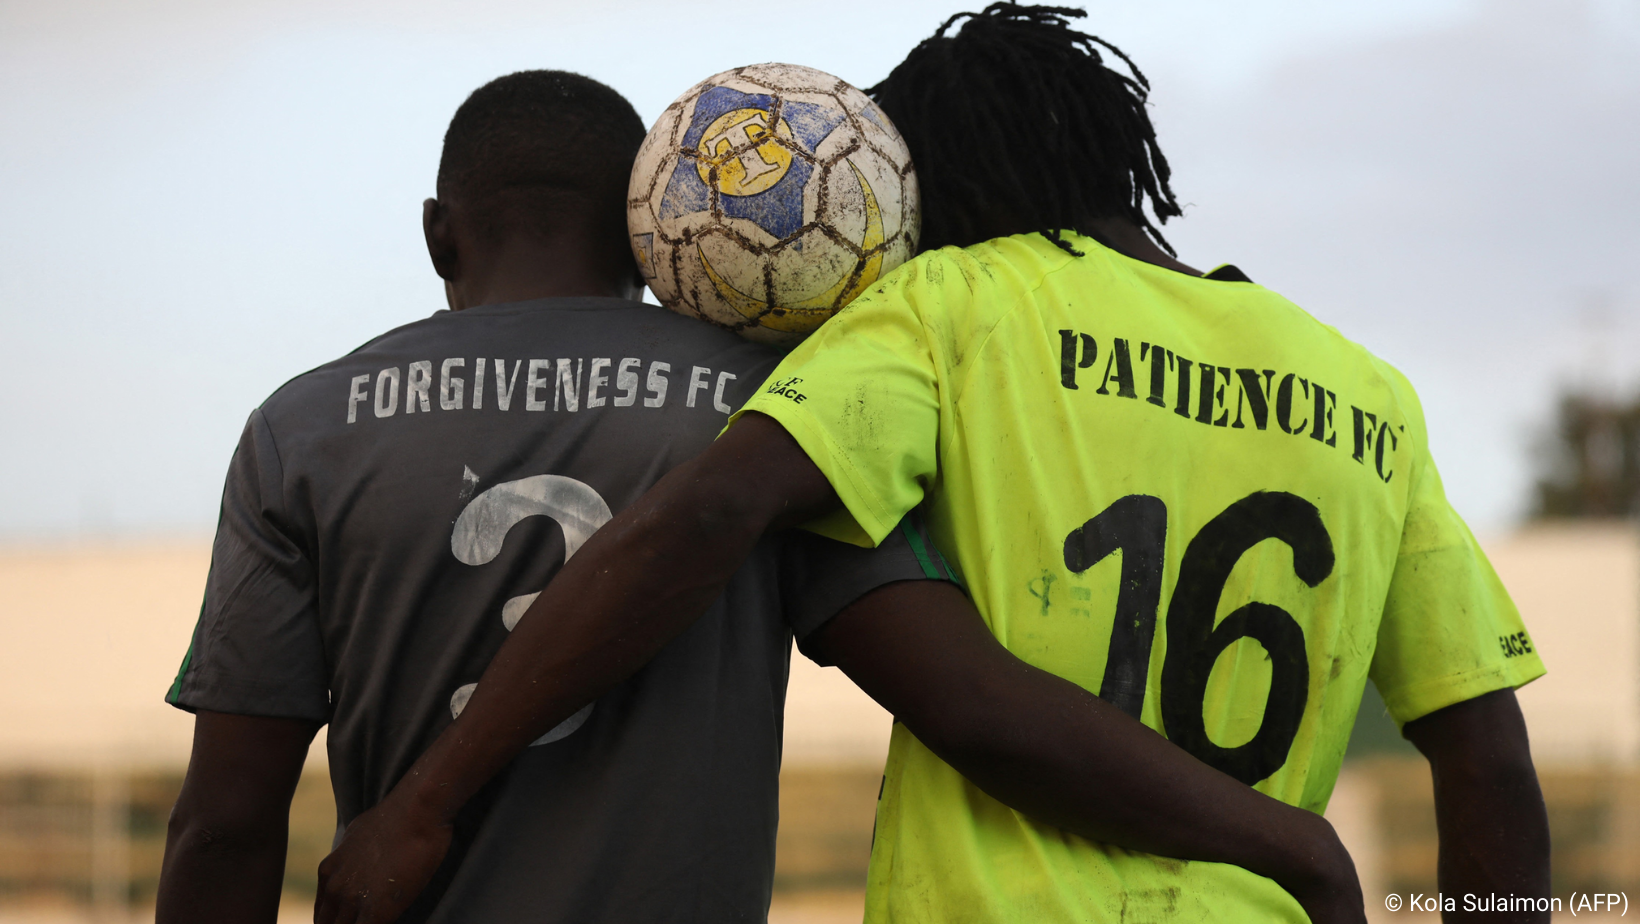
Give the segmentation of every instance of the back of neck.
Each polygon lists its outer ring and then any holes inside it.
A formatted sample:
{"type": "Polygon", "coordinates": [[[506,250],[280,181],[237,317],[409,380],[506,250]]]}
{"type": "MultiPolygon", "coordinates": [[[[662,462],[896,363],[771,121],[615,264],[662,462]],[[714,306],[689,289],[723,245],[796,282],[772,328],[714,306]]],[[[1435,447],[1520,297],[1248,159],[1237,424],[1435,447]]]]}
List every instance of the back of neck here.
{"type": "Polygon", "coordinates": [[[530,235],[514,235],[498,246],[486,248],[463,259],[461,278],[446,283],[447,295],[453,310],[486,305],[559,297],[594,297],[635,298],[639,291],[630,255],[611,253],[608,246],[591,235],[566,232],[544,238],[530,235]]]}
{"type": "Polygon", "coordinates": [[[1142,228],[1128,220],[1119,218],[1106,218],[1093,221],[1087,229],[1090,236],[1105,246],[1130,258],[1193,276],[1203,276],[1202,272],[1183,263],[1159,247],[1142,228]]]}

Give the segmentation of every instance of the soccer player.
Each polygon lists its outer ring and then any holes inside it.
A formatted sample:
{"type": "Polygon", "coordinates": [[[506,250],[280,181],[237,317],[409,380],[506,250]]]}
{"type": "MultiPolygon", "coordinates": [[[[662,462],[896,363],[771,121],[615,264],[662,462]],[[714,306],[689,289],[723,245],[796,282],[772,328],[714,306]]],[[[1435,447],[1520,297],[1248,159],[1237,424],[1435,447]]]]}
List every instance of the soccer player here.
{"type": "MultiPolygon", "coordinates": [[[[953,555],[992,638],[1031,667],[980,670],[959,607],[852,605],[810,638],[809,649],[836,662],[897,715],[871,864],[867,921],[1302,920],[1318,908],[1250,864],[1176,861],[1226,858],[1190,836],[1190,821],[1217,830],[1232,792],[1115,759],[1146,746],[1110,715],[1145,723],[1240,787],[1316,813],[1326,806],[1368,676],[1434,769],[1442,892],[1546,894],[1548,846],[1545,814],[1514,689],[1544,672],[1518,613],[1440,486],[1416,393],[1397,371],[1231,266],[1203,274],[1177,260],[1151,222],[1180,214],[1146,109],[1147,82],[1116,49],[1068,27],[1075,10],[1002,4],[951,19],[872,92],[910,144],[925,196],[924,253],[849,306],[792,354],[710,450],[674,472],[592,539],[537,602],[495,659],[471,707],[416,765],[400,802],[424,814],[377,821],[404,845],[423,837],[535,734],[554,725],[689,624],[766,529],[792,523],[867,546],[884,540],[907,511],[925,504],[938,544],[953,555]],[[1009,717],[1018,691],[1048,674],[1099,694],[1077,708],[1057,707],[1007,729],[1051,771],[1023,775],[974,753],[972,690],[1009,717]],[[1144,823],[1124,810],[1161,804],[1168,793],[1184,820],[1142,851],[1129,850],[1144,823]],[[1105,750],[1053,731],[1109,729],[1105,750]]],[[[398,845],[378,853],[378,872],[415,867],[414,849],[398,845]]]]}
{"type": "MultiPolygon", "coordinates": [[[[455,114],[444,143],[436,198],[423,206],[426,243],[453,310],[399,328],[284,385],[252,415],[230,468],[201,620],[168,701],[197,713],[193,758],[171,824],[159,895],[158,921],[272,921],[279,903],[290,797],[315,731],[324,723],[341,830],[382,798],[463,704],[519,613],[590,534],[677,464],[701,451],[779,357],[726,331],[634,301],[640,284],[625,235],[625,188],[645,128],[626,99],[578,74],[536,70],[501,78],[474,92],[455,114]]],[[[872,552],[797,531],[760,544],[699,621],[632,677],[541,735],[455,824],[457,849],[405,920],[591,922],[760,920],[767,912],[772,878],[783,704],[791,641],[879,585],[929,576],[906,537],[872,552]]]]}

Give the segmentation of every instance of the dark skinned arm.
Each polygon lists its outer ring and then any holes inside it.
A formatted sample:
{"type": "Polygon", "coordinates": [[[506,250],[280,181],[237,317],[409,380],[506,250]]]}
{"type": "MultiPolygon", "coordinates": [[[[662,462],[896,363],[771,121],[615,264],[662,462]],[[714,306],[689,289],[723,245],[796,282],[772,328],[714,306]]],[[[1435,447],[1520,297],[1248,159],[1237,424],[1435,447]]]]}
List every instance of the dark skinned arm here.
{"type": "MultiPolygon", "coordinates": [[[[351,824],[340,846],[321,866],[318,924],[360,924],[395,920],[428,882],[447,848],[456,811],[533,740],[630,675],[704,612],[766,531],[807,522],[838,507],[839,501],[822,474],[778,422],[750,413],[699,457],[677,469],[590,538],[530,607],[486,671],[462,715],[434,742],[382,804],[351,824]]],[[[1126,805],[1112,809],[1080,773],[1090,768],[1060,762],[1018,789],[1003,781],[1005,757],[975,755],[993,746],[1008,754],[1039,755],[1063,743],[1053,738],[1069,726],[1056,721],[1018,722],[1030,744],[982,742],[951,731],[941,745],[981,775],[985,784],[1058,822],[1088,812],[1074,828],[1123,844],[1173,847],[1174,856],[1230,859],[1224,828],[1209,828],[1211,844],[1191,848],[1187,829],[1169,807],[1163,833],[1149,832],[1150,815],[1126,805]],[[1071,811],[1053,809],[1062,787],[1078,791],[1071,811]]],[[[1135,776],[1167,770],[1165,778],[1210,793],[1229,794],[1221,776],[1145,729],[1117,721],[1083,690],[1017,663],[987,632],[966,600],[958,600],[962,634],[943,624],[931,631],[953,646],[967,646],[966,663],[990,665],[996,685],[1029,681],[1033,692],[1049,694],[1079,734],[1097,735],[1119,728],[1119,737],[1099,759],[1114,779],[1123,746],[1139,746],[1143,755],[1131,768],[1135,776]]],[[[1229,822],[1307,832],[1304,844],[1325,856],[1267,853],[1249,859],[1276,872],[1291,864],[1335,872],[1287,876],[1294,884],[1349,879],[1355,918],[1342,914],[1332,920],[1360,920],[1359,892],[1341,848],[1317,845],[1331,832],[1293,815],[1290,809],[1243,788],[1227,796],[1243,813],[1229,822]]],[[[1023,715],[1045,712],[1041,704],[1024,694],[1008,702],[1023,715]]],[[[1139,787],[1128,791],[1173,803],[1179,792],[1139,787]]],[[[864,655],[849,662],[863,677],[875,677],[864,655]]],[[[891,703],[904,692],[869,679],[891,703]]],[[[1263,852],[1270,842],[1265,835],[1242,831],[1263,852]]],[[[1080,754],[1101,750],[1098,741],[1088,741],[1080,754]]],[[[918,720],[937,739],[934,726],[918,720]]]]}
{"type": "Polygon", "coordinates": [[[707,610],[766,531],[797,525],[836,508],[840,502],[824,477],[779,424],[764,415],[746,415],[698,457],[674,469],[641,498],[595,532],[533,602],[486,669],[464,711],[422,755],[381,804],[350,824],[338,849],[321,864],[316,924],[361,924],[396,920],[431,878],[449,845],[455,813],[532,741],[633,674],[707,610]]]}
{"type": "Polygon", "coordinates": [[[283,882],[291,799],[318,724],[300,720],[201,712],[196,717],[192,755],[179,798],[170,816],[157,901],[156,924],[207,922],[214,924],[272,924],[276,921],[283,882]]]}
{"type": "Polygon", "coordinates": [[[1315,921],[1364,921],[1363,901],[1353,864],[1329,823],[1319,815],[1275,800],[1196,760],[1157,733],[1076,684],[1020,661],[997,641],[965,595],[952,584],[928,581],[893,584],[852,603],[807,643],[842,670],[934,752],[987,794],[1034,818],[1091,839],[1169,857],[1232,863],[1275,880],[1296,897],[1315,921]]]}
{"type": "Polygon", "coordinates": [[[1402,733],[1428,758],[1432,773],[1439,840],[1438,880],[1441,894],[1457,897],[1458,910],[1442,914],[1444,920],[1548,922],[1549,912],[1463,912],[1462,895],[1549,896],[1550,846],[1546,809],[1530,753],[1526,727],[1513,690],[1500,690],[1448,707],[1406,724],[1402,733]]]}

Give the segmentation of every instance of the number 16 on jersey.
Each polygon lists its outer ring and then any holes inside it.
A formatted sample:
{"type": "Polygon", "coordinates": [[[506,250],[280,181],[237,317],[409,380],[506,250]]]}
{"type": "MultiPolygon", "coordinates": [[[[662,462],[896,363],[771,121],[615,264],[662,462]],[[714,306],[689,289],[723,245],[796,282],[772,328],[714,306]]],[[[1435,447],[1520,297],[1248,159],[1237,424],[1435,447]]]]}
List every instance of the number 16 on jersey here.
{"type": "MultiPolygon", "coordinates": [[[[1281,768],[1296,736],[1308,699],[1309,667],[1303,629],[1287,610],[1268,603],[1248,602],[1214,625],[1220,597],[1237,561],[1254,545],[1274,537],[1291,547],[1295,574],[1313,588],[1331,574],[1335,561],[1331,539],[1314,504],[1285,492],[1256,492],[1231,505],[1202,528],[1187,545],[1167,613],[1167,645],[1161,676],[1160,705],[1166,736],[1198,758],[1251,786],[1281,768]],[[1223,748],[1211,740],[1205,728],[1204,708],[1209,676],[1220,653],[1244,636],[1262,644],[1273,667],[1261,726],[1251,740],[1237,747],[1223,748]]],[[[1063,561],[1073,573],[1082,573],[1119,549],[1123,553],[1106,669],[1098,695],[1137,719],[1144,701],[1160,597],[1166,547],[1167,509],[1161,498],[1133,494],[1118,500],[1066,536],[1063,561]]]]}

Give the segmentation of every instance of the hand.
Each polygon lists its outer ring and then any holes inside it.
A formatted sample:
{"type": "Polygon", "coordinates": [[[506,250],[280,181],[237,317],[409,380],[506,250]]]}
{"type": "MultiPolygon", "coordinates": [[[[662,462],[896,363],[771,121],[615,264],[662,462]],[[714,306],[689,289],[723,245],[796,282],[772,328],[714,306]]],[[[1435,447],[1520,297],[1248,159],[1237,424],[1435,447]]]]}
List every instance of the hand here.
{"type": "Polygon", "coordinates": [[[340,844],[319,866],[318,896],[314,916],[315,924],[390,924],[406,911],[431,880],[449,848],[454,828],[450,823],[415,807],[408,799],[397,799],[391,794],[381,804],[359,816],[348,827],[340,844]]]}
{"type": "Polygon", "coordinates": [[[1314,924],[1365,924],[1364,898],[1353,861],[1329,824],[1318,816],[1314,816],[1320,824],[1315,826],[1314,835],[1306,839],[1315,846],[1308,850],[1292,875],[1281,877],[1278,881],[1298,901],[1314,924]]]}

